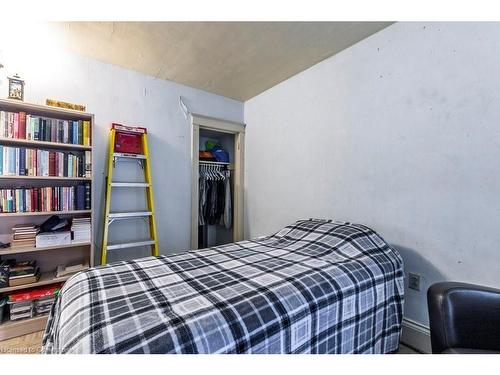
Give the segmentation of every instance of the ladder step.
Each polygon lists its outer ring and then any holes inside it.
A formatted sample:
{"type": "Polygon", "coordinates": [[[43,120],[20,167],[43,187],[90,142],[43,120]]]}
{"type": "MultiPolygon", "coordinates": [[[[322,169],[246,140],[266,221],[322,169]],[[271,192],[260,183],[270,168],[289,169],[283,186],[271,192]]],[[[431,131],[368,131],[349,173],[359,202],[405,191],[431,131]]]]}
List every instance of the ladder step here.
{"type": "Polygon", "coordinates": [[[110,244],[107,246],[107,250],[115,250],[133,247],[145,246],[150,245],[154,245],[156,241],[152,240],[145,240],[143,241],[134,242],[126,243],[110,244]]]}
{"type": "Polygon", "coordinates": [[[153,212],[149,211],[140,211],[136,212],[119,212],[109,213],[109,219],[122,218],[144,217],[151,216],[153,212]]]}
{"type": "Polygon", "coordinates": [[[111,185],[111,187],[121,187],[140,188],[146,188],[150,187],[150,184],[148,183],[136,182],[112,182],[111,185]]]}
{"type": "Polygon", "coordinates": [[[140,159],[146,159],[146,156],[142,154],[137,154],[119,153],[113,153],[113,157],[118,158],[123,158],[140,159]]]}

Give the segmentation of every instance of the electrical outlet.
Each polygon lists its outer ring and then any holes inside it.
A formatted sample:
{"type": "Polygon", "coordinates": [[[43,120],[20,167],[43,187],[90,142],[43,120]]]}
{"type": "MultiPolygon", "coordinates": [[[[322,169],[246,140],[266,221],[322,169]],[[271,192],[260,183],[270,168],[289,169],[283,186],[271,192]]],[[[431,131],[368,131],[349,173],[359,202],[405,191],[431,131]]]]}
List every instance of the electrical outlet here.
{"type": "Polygon", "coordinates": [[[413,273],[410,272],[408,278],[408,285],[409,289],[414,289],[412,290],[420,291],[420,288],[421,276],[417,274],[413,273]]]}

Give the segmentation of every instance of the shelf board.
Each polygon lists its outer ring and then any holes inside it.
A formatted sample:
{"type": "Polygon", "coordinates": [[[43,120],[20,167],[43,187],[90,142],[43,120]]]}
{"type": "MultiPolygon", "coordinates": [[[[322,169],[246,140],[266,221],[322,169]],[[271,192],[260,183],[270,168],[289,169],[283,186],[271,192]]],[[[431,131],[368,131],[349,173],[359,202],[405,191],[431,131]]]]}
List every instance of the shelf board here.
{"type": "Polygon", "coordinates": [[[47,105],[30,103],[22,101],[10,99],[0,99],[0,109],[15,112],[23,111],[28,114],[37,115],[44,117],[58,116],[59,119],[74,119],[90,120],[94,117],[92,114],[85,112],[47,105]]]}
{"type": "Polygon", "coordinates": [[[48,319],[48,314],[43,314],[30,318],[13,321],[8,320],[0,324],[0,341],[6,340],[15,337],[27,334],[33,332],[44,330],[48,319]]]}
{"type": "Polygon", "coordinates": [[[83,177],[69,177],[47,176],[32,176],[16,175],[12,176],[10,175],[6,176],[4,175],[0,175],[0,179],[8,179],[17,180],[21,179],[30,180],[55,180],[59,181],[63,180],[69,181],[73,180],[84,181],[89,181],[93,180],[91,178],[83,177]]]}
{"type": "Polygon", "coordinates": [[[54,142],[40,141],[31,140],[19,139],[0,137],[0,143],[6,143],[14,145],[26,146],[41,147],[39,146],[61,149],[85,150],[92,150],[92,146],[88,146],[75,144],[70,144],[54,142]]]}
{"type": "Polygon", "coordinates": [[[14,248],[7,248],[7,250],[0,249],[0,256],[14,254],[26,253],[31,252],[37,252],[54,250],[70,248],[81,247],[85,246],[89,246],[92,244],[89,242],[82,242],[76,243],[76,242],[68,245],[64,245],[45,247],[36,247],[14,248]]]}
{"type": "Polygon", "coordinates": [[[70,215],[85,214],[89,214],[93,211],[89,210],[75,210],[71,211],[57,211],[35,212],[22,212],[4,213],[0,213],[0,217],[5,217],[32,216],[41,216],[62,215],[70,215]]]}
{"type": "Polygon", "coordinates": [[[40,278],[37,282],[33,283],[16,286],[0,288],[0,293],[5,293],[19,290],[35,288],[40,286],[63,282],[67,280],[72,275],[56,278],[55,272],[46,272],[42,273],[40,278]]]}

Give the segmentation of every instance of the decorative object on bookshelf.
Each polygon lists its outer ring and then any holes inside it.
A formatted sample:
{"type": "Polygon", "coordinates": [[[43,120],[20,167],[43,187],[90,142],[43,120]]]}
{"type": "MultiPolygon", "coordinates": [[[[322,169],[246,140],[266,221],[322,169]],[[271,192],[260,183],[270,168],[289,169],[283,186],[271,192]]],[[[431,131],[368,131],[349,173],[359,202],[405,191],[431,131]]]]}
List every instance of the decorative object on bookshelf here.
{"type": "Polygon", "coordinates": [[[50,99],[46,99],[46,105],[51,106],[62,108],[79,111],[84,112],[86,111],[86,107],[83,105],[75,104],[62,101],[58,101],[50,99]]]}
{"type": "Polygon", "coordinates": [[[12,77],[8,77],[9,82],[8,91],[9,89],[8,99],[14,99],[22,101],[24,100],[24,85],[25,83],[18,74],[16,74],[12,77]]]}

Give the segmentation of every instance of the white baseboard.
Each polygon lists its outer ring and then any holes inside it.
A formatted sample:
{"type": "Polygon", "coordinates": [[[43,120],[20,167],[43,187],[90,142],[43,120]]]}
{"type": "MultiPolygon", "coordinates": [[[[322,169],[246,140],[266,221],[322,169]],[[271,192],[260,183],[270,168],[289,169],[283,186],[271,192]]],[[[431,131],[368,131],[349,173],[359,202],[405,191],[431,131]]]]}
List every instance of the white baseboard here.
{"type": "Polygon", "coordinates": [[[406,345],[423,353],[432,353],[431,349],[430,332],[429,328],[419,323],[404,317],[402,325],[402,331],[401,342],[406,345]]]}

